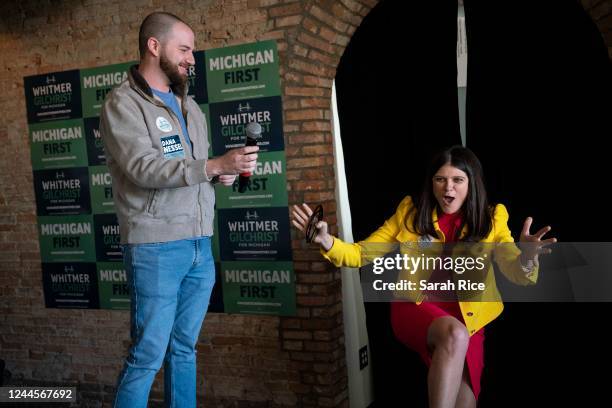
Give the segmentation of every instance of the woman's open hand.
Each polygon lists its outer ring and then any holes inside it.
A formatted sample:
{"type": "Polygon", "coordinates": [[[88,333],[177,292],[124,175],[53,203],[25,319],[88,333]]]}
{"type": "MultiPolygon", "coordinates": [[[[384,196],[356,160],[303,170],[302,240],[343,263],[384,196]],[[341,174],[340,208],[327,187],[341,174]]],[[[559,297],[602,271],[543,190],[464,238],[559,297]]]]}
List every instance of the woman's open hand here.
{"type": "Polygon", "coordinates": [[[533,235],[530,234],[530,229],[533,222],[533,217],[528,217],[525,221],[520,236],[520,243],[526,244],[521,246],[521,263],[526,266],[531,261],[537,263],[537,258],[539,254],[549,254],[553,251],[549,248],[545,248],[546,246],[557,242],[556,238],[541,239],[551,230],[550,226],[543,227],[533,235]]]}
{"type": "MultiPolygon", "coordinates": [[[[292,223],[297,229],[306,234],[309,220],[313,213],[312,209],[304,202],[301,207],[294,205],[292,207],[292,223]]],[[[319,244],[327,251],[333,246],[333,237],[328,232],[328,224],[322,220],[315,225],[317,231],[312,240],[312,242],[319,244]]]]}

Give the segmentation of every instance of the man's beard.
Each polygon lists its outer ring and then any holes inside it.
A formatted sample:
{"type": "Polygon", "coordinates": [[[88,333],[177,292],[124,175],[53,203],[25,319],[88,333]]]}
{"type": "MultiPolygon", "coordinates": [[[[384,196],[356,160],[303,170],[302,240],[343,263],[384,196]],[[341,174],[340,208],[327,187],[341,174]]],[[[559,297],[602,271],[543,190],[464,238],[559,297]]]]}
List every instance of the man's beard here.
{"type": "Polygon", "coordinates": [[[174,85],[178,85],[180,88],[184,88],[188,79],[188,75],[182,75],[179,71],[177,66],[170,62],[170,60],[166,57],[164,51],[160,55],[160,68],[166,75],[170,79],[170,84],[174,85]]]}

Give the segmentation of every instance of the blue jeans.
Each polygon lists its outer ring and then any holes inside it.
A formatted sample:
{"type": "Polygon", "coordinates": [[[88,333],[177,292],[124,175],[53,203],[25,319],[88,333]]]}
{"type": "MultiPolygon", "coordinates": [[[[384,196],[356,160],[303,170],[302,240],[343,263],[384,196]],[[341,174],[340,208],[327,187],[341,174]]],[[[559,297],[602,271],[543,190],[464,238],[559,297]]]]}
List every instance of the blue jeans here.
{"type": "Polygon", "coordinates": [[[158,371],[164,362],[164,376],[165,406],[170,407],[196,407],[196,345],[215,280],[215,272],[210,237],[160,243],[123,245],[123,256],[131,294],[131,335],[132,343],[122,371],[119,376],[114,406],[121,408],[146,408],[151,386],[158,371]]]}

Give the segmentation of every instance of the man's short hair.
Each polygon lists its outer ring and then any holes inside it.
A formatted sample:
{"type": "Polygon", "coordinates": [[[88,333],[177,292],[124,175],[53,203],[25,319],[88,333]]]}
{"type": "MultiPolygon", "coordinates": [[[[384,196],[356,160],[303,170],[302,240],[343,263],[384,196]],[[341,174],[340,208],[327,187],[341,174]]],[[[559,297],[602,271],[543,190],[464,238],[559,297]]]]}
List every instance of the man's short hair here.
{"type": "Polygon", "coordinates": [[[139,30],[139,48],[140,58],[143,58],[148,48],[147,43],[150,37],[154,37],[163,43],[174,25],[179,22],[184,24],[191,28],[190,26],[177,16],[167,12],[153,12],[144,18],[139,30]]]}

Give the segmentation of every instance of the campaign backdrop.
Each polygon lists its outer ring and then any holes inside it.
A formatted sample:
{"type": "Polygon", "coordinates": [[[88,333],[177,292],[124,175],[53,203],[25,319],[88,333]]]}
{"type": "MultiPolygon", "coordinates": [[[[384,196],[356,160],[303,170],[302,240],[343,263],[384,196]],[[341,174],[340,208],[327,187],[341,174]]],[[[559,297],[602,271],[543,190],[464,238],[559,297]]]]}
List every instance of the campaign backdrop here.
{"type": "MultiPolygon", "coordinates": [[[[46,307],[58,308],[130,309],[130,296],[120,243],[120,233],[113,202],[112,178],[108,169],[99,128],[99,116],[105,98],[114,87],[127,80],[127,73],[135,61],[117,64],[24,77],[24,82],[42,265],[46,307]]],[[[213,240],[216,280],[209,311],[230,313],[295,315],[295,276],[293,271],[286,180],[286,158],[284,147],[282,107],[277,46],[275,40],[195,52],[195,64],[189,71],[189,92],[206,116],[210,145],[209,156],[214,157],[245,144],[247,123],[258,122],[262,127],[262,136],[258,142],[260,152],[257,166],[244,193],[239,193],[237,182],[231,187],[217,186],[215,228],[213,240]]]]}

